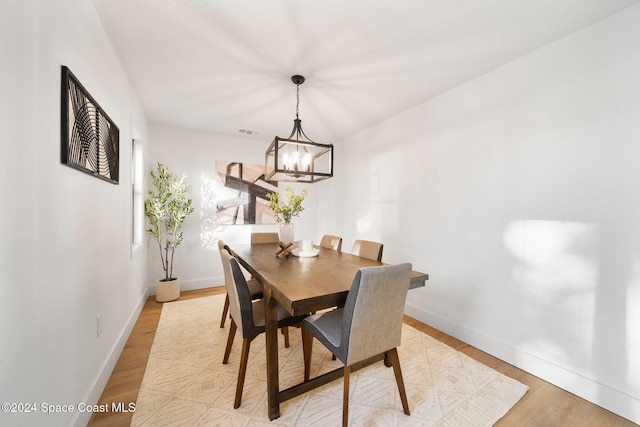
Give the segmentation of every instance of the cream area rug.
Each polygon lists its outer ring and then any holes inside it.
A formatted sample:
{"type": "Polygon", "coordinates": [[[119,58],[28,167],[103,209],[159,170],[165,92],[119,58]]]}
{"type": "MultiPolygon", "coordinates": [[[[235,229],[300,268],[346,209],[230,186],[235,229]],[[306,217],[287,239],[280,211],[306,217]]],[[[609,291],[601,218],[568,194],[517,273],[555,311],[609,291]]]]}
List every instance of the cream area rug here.
{"type": "MultiPolygon", "coordinates": [[[[132,426],[340,426],[342,414],[342,380],[338,380],[281,404],[281,417],[272,421],[268,419],[266,391],[266,363],[264,334],[252,341],[241,407],[234,411],[233,405],[241,348],[241,337],[237,333],[228,365],[221,364],[231,321],[222,329],[218,328],[225,295],[164,303],[132,422],[132,426]]],[[[398,349],[411,415],[404,415],[392,369],[379,362],[352,374],[350,385],[350,426],[490,426],[506,414],[528,390],[527,386],[503,375],[409,326],[403,325],[402,346],[398,349]]],[[[290,348],[285,348],[281,334],[279,343],[280,390],[296,384],[303,380],[303,359],[300,329],[290,328],[290,348]]],[[[313,348],[312,377],[342,366],[339,361],[332,361],[331,354],[317,341],[313,348]]]]}

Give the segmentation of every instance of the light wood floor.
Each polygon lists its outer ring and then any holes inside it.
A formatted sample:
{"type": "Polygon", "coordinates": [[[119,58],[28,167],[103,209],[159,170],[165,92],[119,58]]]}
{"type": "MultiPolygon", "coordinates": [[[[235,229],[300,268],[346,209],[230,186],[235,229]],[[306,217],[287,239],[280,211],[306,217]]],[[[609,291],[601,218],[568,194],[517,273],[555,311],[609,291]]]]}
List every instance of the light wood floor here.
{"type": "MultiPolygon", "coordinates": [[[[631,422],[504,362],[420,322],[405,315],[406,323],[492,368],[529,386],[529,390],[522,399],[496,426],[604,426],[609,427],[638,426],[631,422]]],[[[140,387],[160,316],[162,305],[150,297],[142,311],[98,403],[103,404],[135,402],[140,387]]],[[[89,426],[129,426],[134,413],[110,413],[95,413],[89,422],[89,426]]],[[[182,292],[180,300],[196,298],[224,293],[224,287],[182,292]]]]}

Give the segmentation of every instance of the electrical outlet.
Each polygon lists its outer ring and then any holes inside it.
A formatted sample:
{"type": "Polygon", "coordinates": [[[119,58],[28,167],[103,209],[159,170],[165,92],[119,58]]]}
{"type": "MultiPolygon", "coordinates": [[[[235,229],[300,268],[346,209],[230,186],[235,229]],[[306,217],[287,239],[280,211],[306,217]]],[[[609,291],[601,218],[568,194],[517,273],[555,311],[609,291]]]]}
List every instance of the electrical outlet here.
{"type": "Polygon", "coordinates": [[[103,331],[103,316],[104,315],[100,314],[99,315],[97,318],[97,323],[96,321],[97,327],[97,338],[98,336],[99,338],[103,331]]]}

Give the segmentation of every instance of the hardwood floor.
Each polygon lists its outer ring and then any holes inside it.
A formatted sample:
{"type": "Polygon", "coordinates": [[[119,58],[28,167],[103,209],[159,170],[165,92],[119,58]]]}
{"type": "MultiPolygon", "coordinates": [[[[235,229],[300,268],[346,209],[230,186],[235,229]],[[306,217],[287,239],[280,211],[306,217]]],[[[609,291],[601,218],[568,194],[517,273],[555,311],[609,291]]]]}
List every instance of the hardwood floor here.
{"type": "MultiPolygon", "coordinates": [[[[522,399],[496,426],[590,426],[624,427],[638,425],[599,407],[475,348],[405,315],[405,323],[433,337],[455,349],[504,374],[529,386],[529,390],[522,399]]],[[[161,313],[162,305],[150,297],[141,313],[98,403],[100,405],[123,402],[125,406],[136,401],[161,313]]],[[[106,412],[93,414],[88,426],[128,426],[133,416],[133,412],[106,412]]],[[[224,293],[224,287],[182,292],[180,300],[196,298],[224,293]]]]}
{"type": "MultiPolygon", "coordinates": [[[[138,392],[142,382],[146,366],[157,328],[163,304],[155,301],[155,297],[149,297],[131,333],[98,403],[100,405],[123,402],[125,406],[132,402],[136,402],[138,392]]],[[[134,413],[118,412],[109,412],[99,413],[95,412],[92,416],[88,426],[129,426],[134,413]]],[[[179,300],[184,300],[206,296],[225,294],[225,287],[212,288],[182,292],[179,300]]]]}

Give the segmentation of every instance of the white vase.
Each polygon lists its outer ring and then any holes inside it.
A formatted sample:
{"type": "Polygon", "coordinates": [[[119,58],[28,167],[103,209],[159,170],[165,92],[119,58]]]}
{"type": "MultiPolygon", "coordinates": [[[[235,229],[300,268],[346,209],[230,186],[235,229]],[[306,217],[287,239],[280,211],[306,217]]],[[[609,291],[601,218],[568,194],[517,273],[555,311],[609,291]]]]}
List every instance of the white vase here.
{"type": "Polygon", "coordinates": [[[180,278],[174,278],[168,281],[162,280],[158,280],[156,283],[156,302],[167,302],[175,300],[180,297],[180,278]]]}
{"type": "Polygon", "coordinates": [[[281,241],[286,245],[294,241],[294,227],[292,223],[288,222],[286,223],[281,223],[280,226],[279,236],[281,241]]]}

